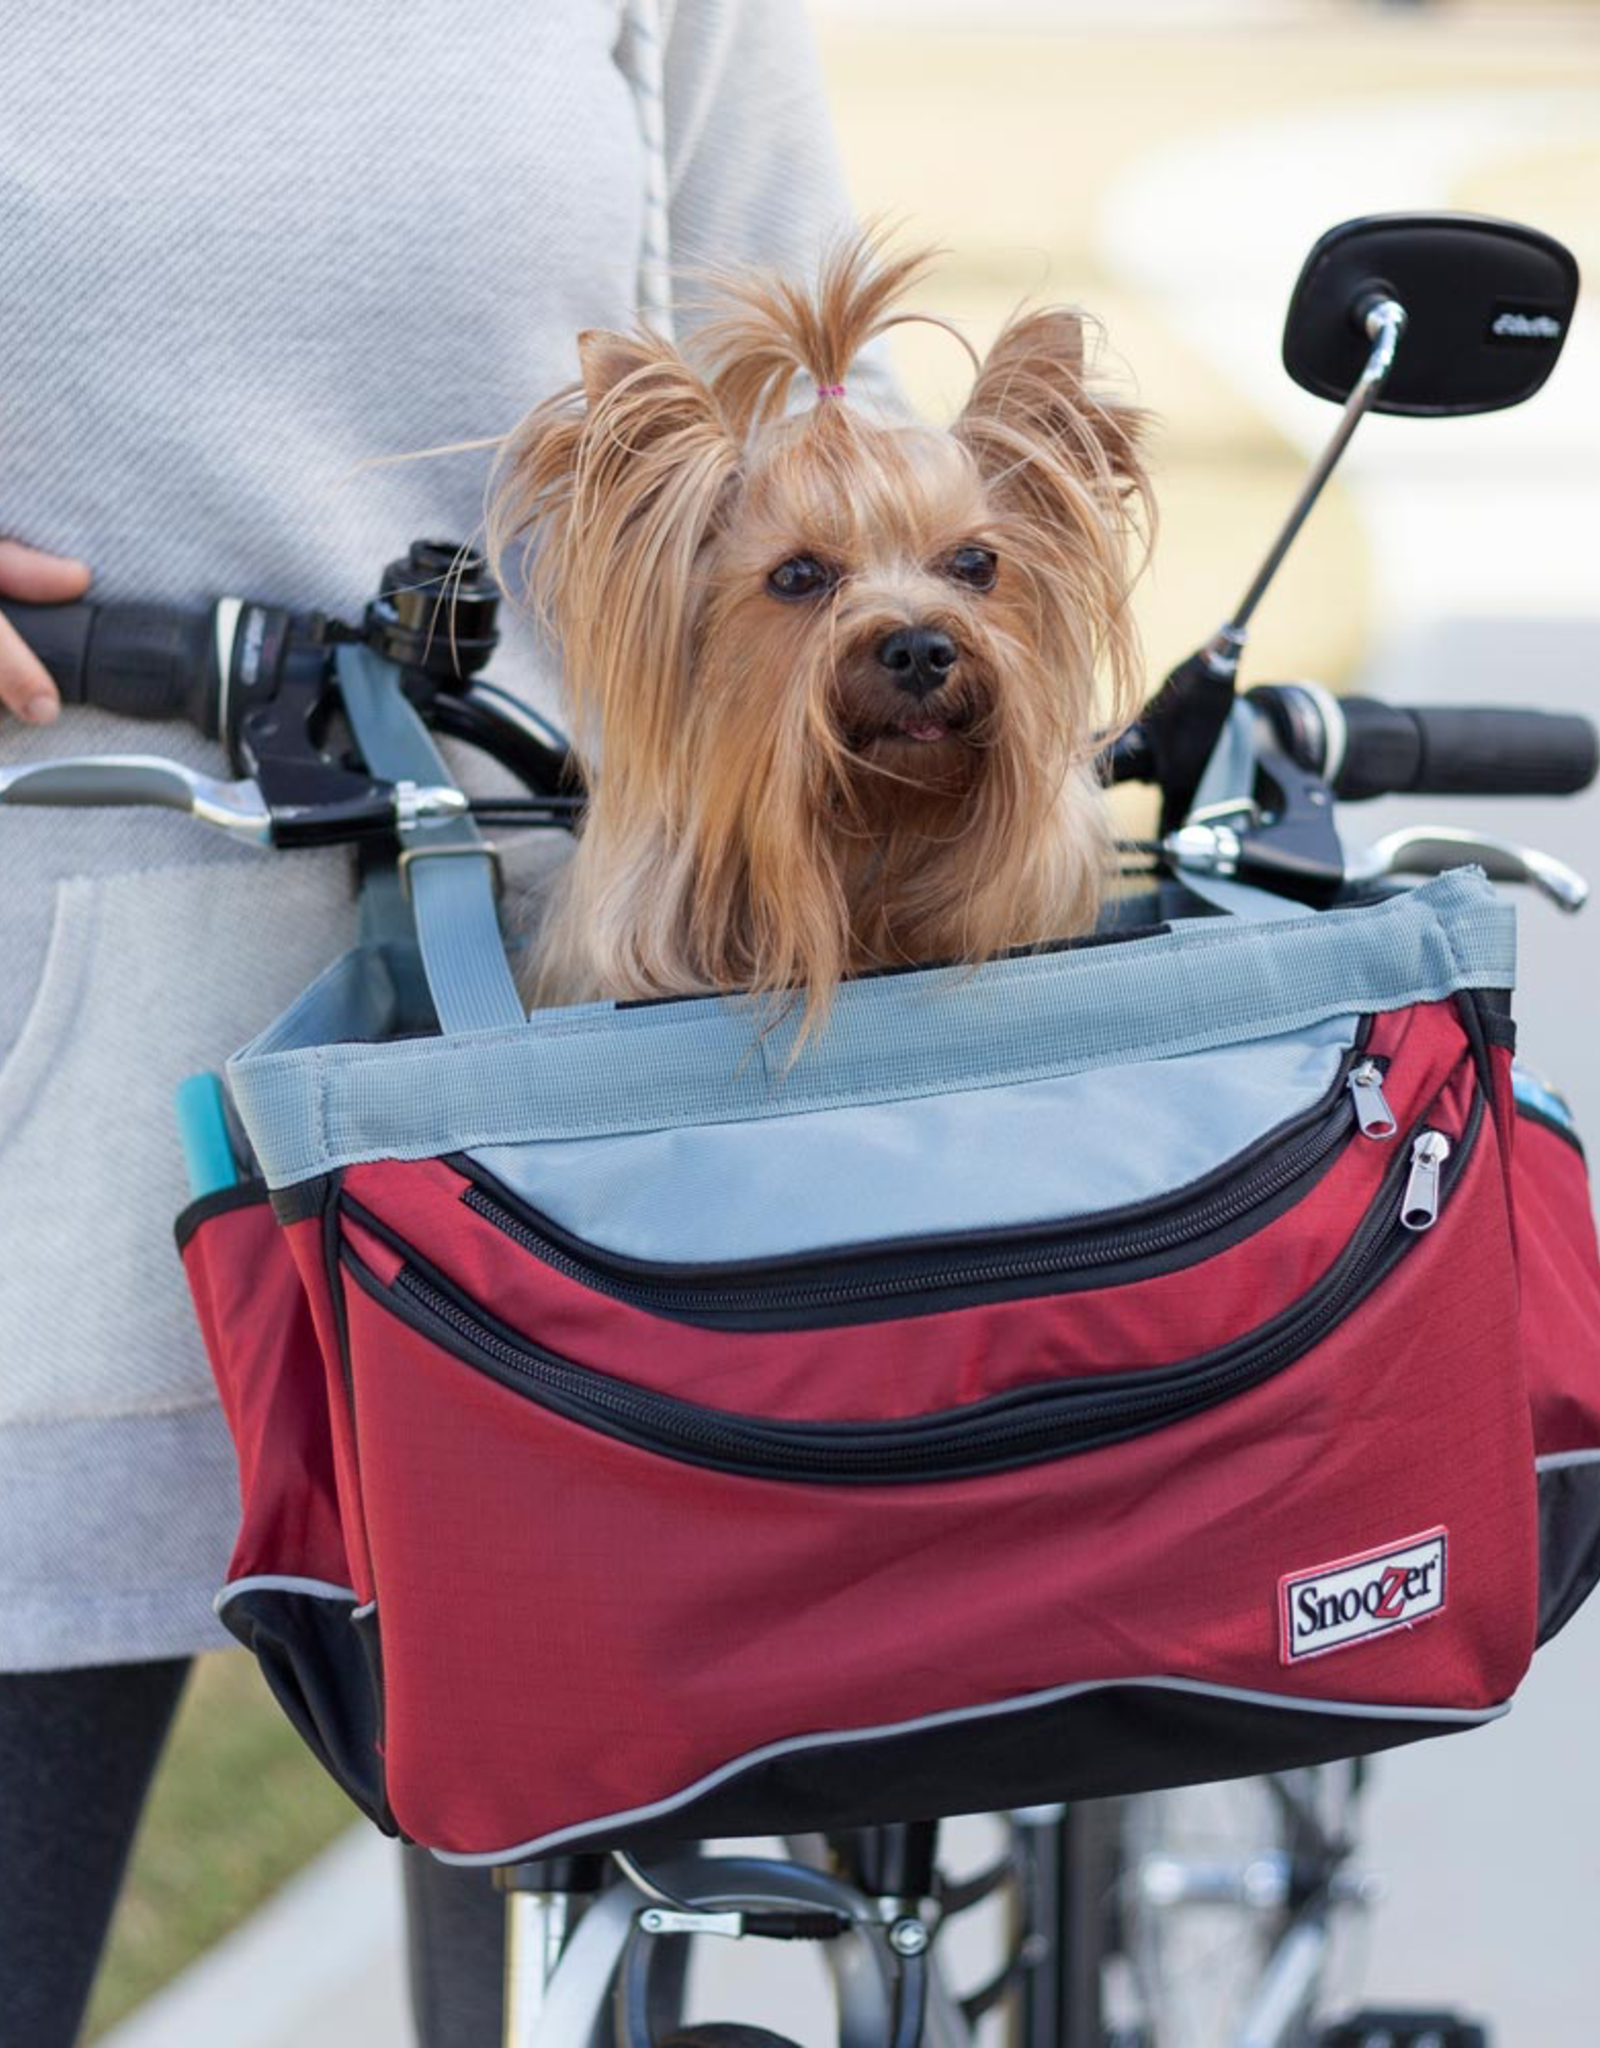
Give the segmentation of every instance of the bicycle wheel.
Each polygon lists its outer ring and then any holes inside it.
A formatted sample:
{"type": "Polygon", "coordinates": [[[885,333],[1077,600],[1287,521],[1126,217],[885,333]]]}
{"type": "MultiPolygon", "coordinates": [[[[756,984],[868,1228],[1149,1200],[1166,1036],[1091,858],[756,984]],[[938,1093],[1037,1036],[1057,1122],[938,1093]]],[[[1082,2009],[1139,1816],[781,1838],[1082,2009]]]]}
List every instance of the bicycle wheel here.
{"type": "Polygon", "coordinates": [[[1286,1931],[1305,1889],[1332,1874],[1351,1835],[1360,1774],[1355,1764],[1332,1764],[1278,1775],[1147,1794],[1124,1802],[1116,1893],[1120,1981],[1115,1988],[1119,2036],[1149,2048],[1213,2048],[1236,2037],[1269,1959],[1286,1931]]]}

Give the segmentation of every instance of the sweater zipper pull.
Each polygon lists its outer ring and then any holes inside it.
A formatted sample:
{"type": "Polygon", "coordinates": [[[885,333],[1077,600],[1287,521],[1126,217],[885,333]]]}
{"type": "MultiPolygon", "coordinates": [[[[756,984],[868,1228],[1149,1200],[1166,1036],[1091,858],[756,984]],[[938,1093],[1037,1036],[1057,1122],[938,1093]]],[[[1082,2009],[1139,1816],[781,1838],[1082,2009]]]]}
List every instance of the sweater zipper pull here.
{"type": "Polygon", "coordinates": [[[1351,1070],[1347,1083],[1355,1108],[1359,1126],[1363,1135],[1377,1141],[1387,1141],[1396,1135],[1397,1122],[1383,1091],[1381,1070],[1373,1059],[1365,1059],[1351,1070]]]}
{"type": "Polygon", "coordinates": [[[1420,1133],[1412,1143],[1411,1164],[1401,1208],[1401,1223],[1408,1231],[1421,1232],[1431,1228],[1438,1218],[1441,1198],[1440,1178],[1442,1166],[1452,1149],[1449,1139],[1440,1132],[1427,1130],[1420,1133]]]}

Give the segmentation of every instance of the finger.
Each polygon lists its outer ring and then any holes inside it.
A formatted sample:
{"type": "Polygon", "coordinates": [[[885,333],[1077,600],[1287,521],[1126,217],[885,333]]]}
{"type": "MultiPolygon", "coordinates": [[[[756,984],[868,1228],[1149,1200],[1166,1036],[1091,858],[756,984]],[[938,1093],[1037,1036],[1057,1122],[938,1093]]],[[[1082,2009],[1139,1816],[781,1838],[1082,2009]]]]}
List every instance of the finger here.
{"type": "Polygon", "coordinates": [[[0,594],[26,602],[51,603],[70,601],[82,595],[91,582],[91,572],[87,565],[74,559],[51,555],[9,539],[0,539],[0,594]]]}
{"type": "Polygon", "coordinates": [[[7,622],[0,618],[0,705],[30,724],[48,724],[56,718],[60,709],[59,695],[48,673],[7,622]]]}

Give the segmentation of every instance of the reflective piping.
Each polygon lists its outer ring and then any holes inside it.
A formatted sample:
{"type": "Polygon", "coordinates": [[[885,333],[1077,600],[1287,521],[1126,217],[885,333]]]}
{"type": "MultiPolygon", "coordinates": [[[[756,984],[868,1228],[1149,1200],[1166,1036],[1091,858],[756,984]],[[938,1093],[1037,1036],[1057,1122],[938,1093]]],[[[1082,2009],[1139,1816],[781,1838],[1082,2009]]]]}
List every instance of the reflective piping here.
{"type": "Polygon", "coordinates": [[[632,1826],[676,1812],[742,1772],[778,1757],[967,1723],[1062,1702],[1080,1695],[1129,1687],[1185,1693],[1201,1697],[1288,1710],[1385,1721],[1479,1725],[1501,1718],[1510,1711],[1510,1701],[1485,1709],[1405,1708],[1308,1699],[1164,1677],[1144,1677],[1119,1680],[1079,1682],[985,1705],[944,1711],[891,1724],[790,1738],[765,1745],[723,1765],[682,1790],[656,1802],[601,1817],[511,1846],[487,1852],[449,1852],[431,1848],[430,1854],[449,1865],[476,1866],[513,1862],[550,1853],[602,1831],[632,1826]]]}
{"type": "Polygon", "coordinates": [[[220,1617],[225,1604],[237,1595],[256,1589],[305,1593],[355,1602],[357,1596],[353,1589],[317,1579],[290,1575],[257,1574],[225,1584],[212,1601],[213,1611],[220,1617]]]}
{"type": "Polygon", "coordinates": [[[1585,1449],[1549,1454],[1535,1459],[1535,1473],[1565,1469],[1600,1462],[1600,1449],[1585,1449]]]}

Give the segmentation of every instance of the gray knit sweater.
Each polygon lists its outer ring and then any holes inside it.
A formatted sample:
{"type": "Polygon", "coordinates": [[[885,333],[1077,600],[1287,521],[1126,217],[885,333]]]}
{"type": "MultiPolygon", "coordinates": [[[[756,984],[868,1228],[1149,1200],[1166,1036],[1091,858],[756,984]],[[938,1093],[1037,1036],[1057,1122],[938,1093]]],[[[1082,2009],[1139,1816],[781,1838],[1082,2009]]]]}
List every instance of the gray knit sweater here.
{"type": "MultiPolygon", "coordinates": [[[[7,14],[0,97],[0,533],[90,561],[97,595],[201,603],[221,592],[343,611],[360,605],[384,563],[420,534],[469,535],[481,517],[485,456],[367,468],[371,458],[498,432],[574,371],[578,328],[629,324],[636,300],[645,168],[637,104],[618,59],[621,0],[411,0],[407,6],[257,0],[203,12],[154,0],[73,0],[7,14]]],[[[169,1232],[186,1192],[168,1103],[184,1073],[220,1063],[349,939],[353,919],[343,854],[255,855],[163,813],[0,812],[0,1670],[171,1656],[220,1640],[208,1601],[224,1575],[236,1506],[232,1460],[169,1232]]],[[[663,0],[668,207],[674,265],[745,259],[804,264],[847,214],[800,0],[663,0]]],[[[0,722],[0,761],[94,751],[166,751],[218,769],[221,759],[191,734],[74,711],[43,732],[0,722]]],[[[496,678],[548,700],[549,679],[526,642],[496,661],[496,678]]]]}

